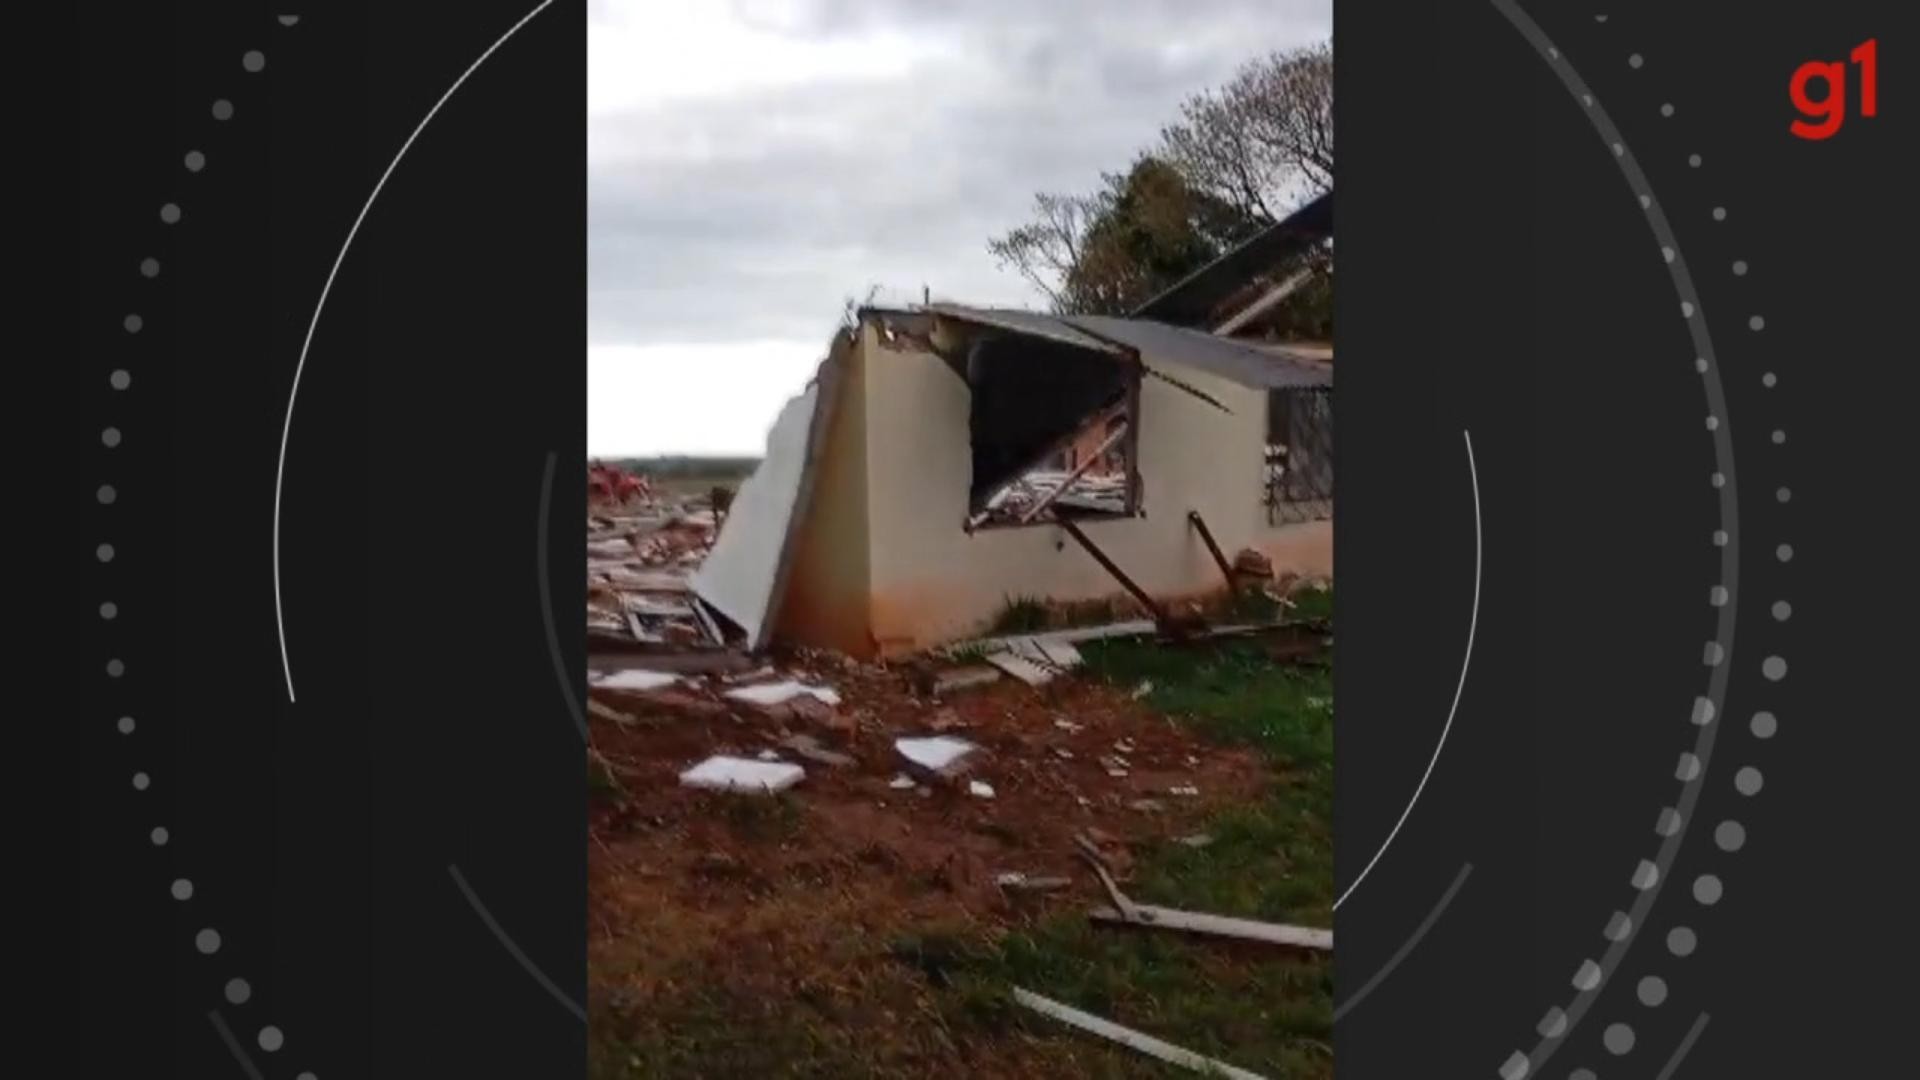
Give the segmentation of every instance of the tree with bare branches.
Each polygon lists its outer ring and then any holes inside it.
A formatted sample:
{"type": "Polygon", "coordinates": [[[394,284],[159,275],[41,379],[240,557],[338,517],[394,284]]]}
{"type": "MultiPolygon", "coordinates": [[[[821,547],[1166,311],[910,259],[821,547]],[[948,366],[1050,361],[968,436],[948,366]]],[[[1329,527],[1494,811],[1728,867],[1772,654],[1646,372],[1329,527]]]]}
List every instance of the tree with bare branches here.
{"type": "MultiPolygon", "coordinates": [[[[1103,174],[1101,188],[1088,195],[1045,193],[1036,196],[1032,220],[988,241],[989,252],[1041,290],[1059,313],[1119,313],[1127,311],[1281,217],[1297,201],[1330,189],[1332,182],[1332,56],[1330,44],[1274,53],[1244,64],[1224,86],[1195,94],[1182,103],[1180,120],[1163,128],[1154,151],[1141,155],[1126,174],[1103,174]]],[[[1317,329],[1332,316],[1325,281],[1287,304],[1317,329]]],[[[1316,254],[1316,279],[1325,277],[1324,253],[1316,254]]]]}
{"type": "Polygon", "coordinates": [[[1035,219],[989,241],[988,250],[1003,267],[1012,266],[1032,284],[1046,294],[1057,311],[1063,309],[1066,280],[1081,260],[1081,248],[1090,222],[1100,211],[1101,195],[1077,196],[1042,192],[1035,196],[1035,219]]]}
{"type": "Polygon", "coordinates": [[[1060,313],[1121,314],[1196,270],[1257,230],[1261,223],[1229,203],[1192,187],[1179,170],[1160,158],[1142,154],[1126,172],[1103,174],[1103,187],[1091,196],[1038,195],[1035,220],[989,242],[989,250],[1005,265],[1011,265],[1047,294],[1053,309],[1060,313]]]}
{"type": "Polygon", "coordinates": [[[1333,61],[1330,43],[1299,50],[1273,53],[1245,65],[1223,87],[1194,95],[1181,105],[1181,120],[1161,130],[1162,153],[1196,187],[1267,221],[1277,220],[1289,198],[1310,198],[1331,188],[1333,181],[1333,61]]]}

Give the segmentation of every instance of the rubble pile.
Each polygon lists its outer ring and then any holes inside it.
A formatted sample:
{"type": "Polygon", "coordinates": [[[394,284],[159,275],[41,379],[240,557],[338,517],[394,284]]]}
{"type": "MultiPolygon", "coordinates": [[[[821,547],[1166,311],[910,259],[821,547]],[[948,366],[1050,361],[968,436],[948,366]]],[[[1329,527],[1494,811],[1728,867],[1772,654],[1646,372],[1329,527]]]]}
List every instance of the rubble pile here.
{"type": "Polygon", "coordinates": [[[1058,470],[1035,470],[1025,474],[994,495],[985,508],[986,521],[1015,522],[1023,519],[1031,509],[1052,495],[1049,507],[1095,513],[1122,514],[1126,512],[1127,476],[1123,473],[1087,473],[1077,476],[1058,470]],[[1052,494],[1065,483],[1067,490],[1059,495],[1052,494]]]}
{"type": "Polygon", "coordinates": [[[654,495],[649,485],[644,495],[618,505],[590,501],[587,531],[587,626],[590,636],[627,645],[669,648],[718,647],[724,644],[721,629],[691,595],[689,579],[713,544],[720,521],[711,496],[695,496],[670,504],[654,495]]]}
{"type": "Polygon", "coordinates": [[[1071,682],[1063,689],[1048,686],[1081,660],[1070,644],[1038,637],[1012,640],[992,657],[1020,659],[1020,674],[940,696],[928,693],[912,669],[804,649],[751,670],[678,673],[648,668],[661,663],[656,656],[602,657],[589,667],[588,694],[593,713],[619,729],[610,747],[634,747],[634,739],[672,744],[670,756],[649,763],[676,773],[679,786],[750,795],[771,795],[795,786],[824,798],[886,799],[886,792],[904,792],[920,799],[957,798],[968,804],[1044,799],[1056,813],[1161,809],[1160,799],[1209,795],[1247,764],[1236,756],[1205,752],[1192,736],[1149,719],[1153,714],[1133,700],[1090,682],[1071,682]]]}

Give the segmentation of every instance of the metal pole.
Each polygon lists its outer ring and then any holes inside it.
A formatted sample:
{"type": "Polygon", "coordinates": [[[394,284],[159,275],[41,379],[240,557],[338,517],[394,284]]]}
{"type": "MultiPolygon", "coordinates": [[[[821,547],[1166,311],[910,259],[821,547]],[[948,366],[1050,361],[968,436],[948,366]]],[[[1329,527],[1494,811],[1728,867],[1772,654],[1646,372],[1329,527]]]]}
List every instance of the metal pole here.
{"type": "Polygon", "coordinates": [[[1189,511],[1188,520],[1198,532],[1214,560],[1225,578],[1229,592],[1238,591],[1234,573],[1198,511],[1189,511]]]}

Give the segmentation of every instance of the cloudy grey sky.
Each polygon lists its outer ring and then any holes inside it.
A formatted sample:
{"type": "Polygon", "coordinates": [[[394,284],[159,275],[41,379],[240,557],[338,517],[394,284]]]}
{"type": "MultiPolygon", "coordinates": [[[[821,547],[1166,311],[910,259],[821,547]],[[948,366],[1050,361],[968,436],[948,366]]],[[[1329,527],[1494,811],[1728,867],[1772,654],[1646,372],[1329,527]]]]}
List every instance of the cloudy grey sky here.
{"type": "Polygon", "coordinates": [[[590,454],[758,453],[779,406],[809,379],[847,300],[880,285],[883,300],[918,301],[923,284],[937,297],[982,304],[1040,305],[1042,298],[985,253],[986,238],[1024,220],[1036,190],[1085,191],[1150,145],[1186,95],[1223,82],[1247,58],[1330,36],[1329,0],[588,0],[588,447],[590,454]]]}

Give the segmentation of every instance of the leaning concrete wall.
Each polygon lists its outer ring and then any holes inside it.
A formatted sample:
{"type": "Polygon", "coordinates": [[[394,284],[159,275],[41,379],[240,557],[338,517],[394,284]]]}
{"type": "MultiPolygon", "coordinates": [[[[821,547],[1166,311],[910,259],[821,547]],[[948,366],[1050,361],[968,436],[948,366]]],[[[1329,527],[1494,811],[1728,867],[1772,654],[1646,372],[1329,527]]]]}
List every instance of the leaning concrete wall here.
{"type": "MultiPolygon", "coordinates": [[[[864,356],[871,632],[880,652],[893,655],[982,631],[1010,598],[1029,596],[1064,601],[1098,600],[1120,591],[1114,579],[1055,525],[986,528],[969,535],[962,529],[971,477],[968,387],[949,367],[932,354],[886,344],[870,326],[863,329],[860,351],[864,356]]],[[[1139,439],[1145,517],[1083,522],[1084,532],[1143,587],[1160,598],[1200,595],[1222,588],[1222,576],[1186,519],[1188,510],[1199,510],[1229,558],[1241,547],[1256,547],[1276,556],[1278,570],[1323,561],[1330,565],[1330,528],[1270,531],[1261,501],[1266,394],[1192,369],[1168,369],[1169,373],[1229,406],[1230,415],[1156,378],[1143,379],[1139,439]]]]}
{"type": "Polygon", "coordinates": [[[785,590],[775,617],[775,639],[832,648],[857,656],[869,656],[875,651],[869,613],[870,570],[868,561],[867,416],[864,353],[843,334],[835,338],[826,364],[840,366],[834,377],[821,379],[823,388],[831,387],[832,401],[822,403],[827,412],[828,429],[815,468],[809,502],[795,539],[785,590]]]}

